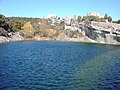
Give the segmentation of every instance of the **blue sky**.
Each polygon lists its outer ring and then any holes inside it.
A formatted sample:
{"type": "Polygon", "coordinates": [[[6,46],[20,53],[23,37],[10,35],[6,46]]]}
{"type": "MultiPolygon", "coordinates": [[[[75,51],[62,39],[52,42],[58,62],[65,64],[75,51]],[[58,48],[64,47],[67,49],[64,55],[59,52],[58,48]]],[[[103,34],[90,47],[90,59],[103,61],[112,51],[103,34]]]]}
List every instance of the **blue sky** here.
{"type": "Polygon", "coordinates": [[[112,16],[113,19],[116,20],[120,19],[120,0],[0,0],[0,13],[5,15],[6,16],[11,16],[28,17],[47,17],[48,13],[53,13],[63,18],[64,17],[67,15],[71,16],[76,15],[84,16],[85,15],[89,12],[98,12],[103,16],[104,16],[106,12],[108,15],[112,16]]]}

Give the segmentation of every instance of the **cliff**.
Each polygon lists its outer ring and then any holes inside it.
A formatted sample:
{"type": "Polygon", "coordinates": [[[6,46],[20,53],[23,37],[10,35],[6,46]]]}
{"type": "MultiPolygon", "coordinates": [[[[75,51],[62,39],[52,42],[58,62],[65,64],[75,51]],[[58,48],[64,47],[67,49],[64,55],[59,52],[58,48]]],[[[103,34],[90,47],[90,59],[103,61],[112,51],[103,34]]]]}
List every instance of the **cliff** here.
{"type": "Polygon", "coordinates": [[[90,26],[84,27],[85,29],[84,28],[85,32],[86,37],[87,36],[96,42],[100,43],[113,44],[120,44],[120,25],[118,24],[112,23],[98,22],[91,22],[90,26]]]}
{"type": "MultiPolygon", "coordinates": [[[[66,31],[65,29],[64,34],[65,32],[64,38],[62,37],[62,40],[65,41],[72,41],[89,42],[96,43],[111,44],[120,44],[120,25],[118,24],[113,23],[97,22],[92,21],[91,23],[86,25],[85,23],[81,23],[77,26],[73,27],[75,26],[65,26],[66,31]]],[[[57,40],[60,40],[61,38],[57,38],[57,40]]]]}

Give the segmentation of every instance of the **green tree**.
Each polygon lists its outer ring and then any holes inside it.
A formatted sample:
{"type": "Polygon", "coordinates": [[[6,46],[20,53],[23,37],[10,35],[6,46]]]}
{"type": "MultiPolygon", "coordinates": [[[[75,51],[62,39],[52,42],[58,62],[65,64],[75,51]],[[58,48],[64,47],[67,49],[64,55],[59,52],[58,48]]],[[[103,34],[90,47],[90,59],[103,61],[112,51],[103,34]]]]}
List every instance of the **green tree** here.
{"type": "Polygon", "coordinates": [[[17,21],[13,21],[15,22],[11,22],[12,27],[14,30],[15,31],[21,30],[22,25],[23,26],[21,22],[17,21]]]}
{"type": "Polygon", "coordinates": [[[4,28],[7,32],[9,32],[13,31],[12,27],[9,22],[9,19],[4,16],[5,15],[0,14],[0,27],[4,28]]]}
{"type": "Polygon", "coordinates": [[[82,20],[83,21],[99,21],[99,17],[91,16],[84,16],[82,20]]]}
{"type": "Polygon", "coordinates": [[[101,22],[105,22],[105,19],[104,18],[100,18],[99,22],[100,21],[101,22]]]}
{"type": "Polygon", "coordinates": [[[108,17],[108,22],[111,22],[112,20],[111,16],[108,17]]]}
{"type": "Polygon", "coordinates": [[[35,32],[35,30],[31,24],[30,20],[29,22],[28,22],[25,24],[24,25],[22,28],[22,30],[20,31],[24,36],[24,37],[28,38],[32,38],[34,36],[35,32]]]}
{"type": "Polygon", "coordinates": [[[120,20],[118,20],[117,23],[120,24],[120,20]]]}
{"type": "Polygon", "coordinates": [[[58,20],[60,20],[60,17],[58,17],[58,20]]]}
{"type": "Polygon", "coordinates": [[[99,21],[99,18],[94,16],[90,16],[89,19],[90,17],[90,21],[99,21]]]}
{"type": "Polygon", "coordinates": [[[78,23],[81,22],[81,18],[83,17],[79,16],[78,17],[78,23]]]}
{"type": "Polygon", "coordinates": [[[108,19],[108,22],[111,22],[112,21],[112,17],[107,15],[108,14],[105,14],[104,19],[108,19]]]}
{"type": "Polygon", "coordinates": [[[0,26],[4,26],[2,25],[5,24],[5,16],[1,14],[0,15],[0,26]]]}
{"type": "Polygon", "coordinates": [[[106,14],[105,13],[104,19],[108,19],[108,15],[106,14]]]}
{"type": "Polygon", "coordinates": [[[83,16],[82,21],[85,21],[86,20],[86,16],[83,16]]]}

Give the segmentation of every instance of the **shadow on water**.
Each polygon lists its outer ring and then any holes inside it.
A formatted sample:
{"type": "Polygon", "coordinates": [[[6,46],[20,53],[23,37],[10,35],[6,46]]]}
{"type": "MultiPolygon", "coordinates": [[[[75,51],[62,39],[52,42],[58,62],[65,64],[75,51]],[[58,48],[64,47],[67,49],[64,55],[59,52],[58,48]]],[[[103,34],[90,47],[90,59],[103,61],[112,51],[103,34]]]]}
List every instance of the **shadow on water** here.
{"type": "Polygon", "coordinates": [[[119,70],[120,66],[120,49],[116,49],[118,50],[115,50],[105,53],[90,60],[80,67],[80,68],[75,74],[75,83],[74,87],[78,89],[79,88],[81,90],[91,90],[95,89],[100,90],[119,90],[120,88],[120,68],[119,70]]]}

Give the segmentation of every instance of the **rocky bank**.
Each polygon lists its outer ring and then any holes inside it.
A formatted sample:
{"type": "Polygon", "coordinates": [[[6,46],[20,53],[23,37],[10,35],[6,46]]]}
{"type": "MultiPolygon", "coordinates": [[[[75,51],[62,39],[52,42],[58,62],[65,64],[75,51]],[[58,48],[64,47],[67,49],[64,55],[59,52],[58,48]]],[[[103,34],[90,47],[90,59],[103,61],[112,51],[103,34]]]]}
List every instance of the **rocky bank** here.
{"type": "Polygon", "coordinates": [[[31,40],[50,40],[65,41],[81,42],[99,43],[108,44],[112,44],[119,45],[120,43],[120,25],[118,24],[113,23],[97,22],[93,21],[88,25],[84,24],[86,23],[81,23],[74,28],[77,28],[73,30],[68,29],[70,30],[62,30],[57,36],[53,37],[47,37],[35,36],[31,38],[26,38],[21,35],[20,32],[16,32],[11,34],[12,33],[9,33],[9,37],[4,36],[0,36],[0,43],[15,41],[31,40]],[[62,36],[61,34],[62,32],[62,36]]]}
{"type": "MultiPolygon", "coordinates": [[[[102,22],[98,22],[92,21],[91,23],[86,25],[85,23],[80,23],[79,26],[76,27],[78,29],[74,30],[71,31],[75,32],[77,31],[77,33],[74,33],[73,37],[69,37],[69,35],[66,35],[64,39],[64,40],[71,41],[86,42],[97,43],[108,44],[112,44],[119,45],[120,43],[120,24],[110,23],[102,22]]],[[[71,27],[73,29],[74,27],[71,27]]],[[[70,27],[68,28],[70,29],[70,27]]]]}

